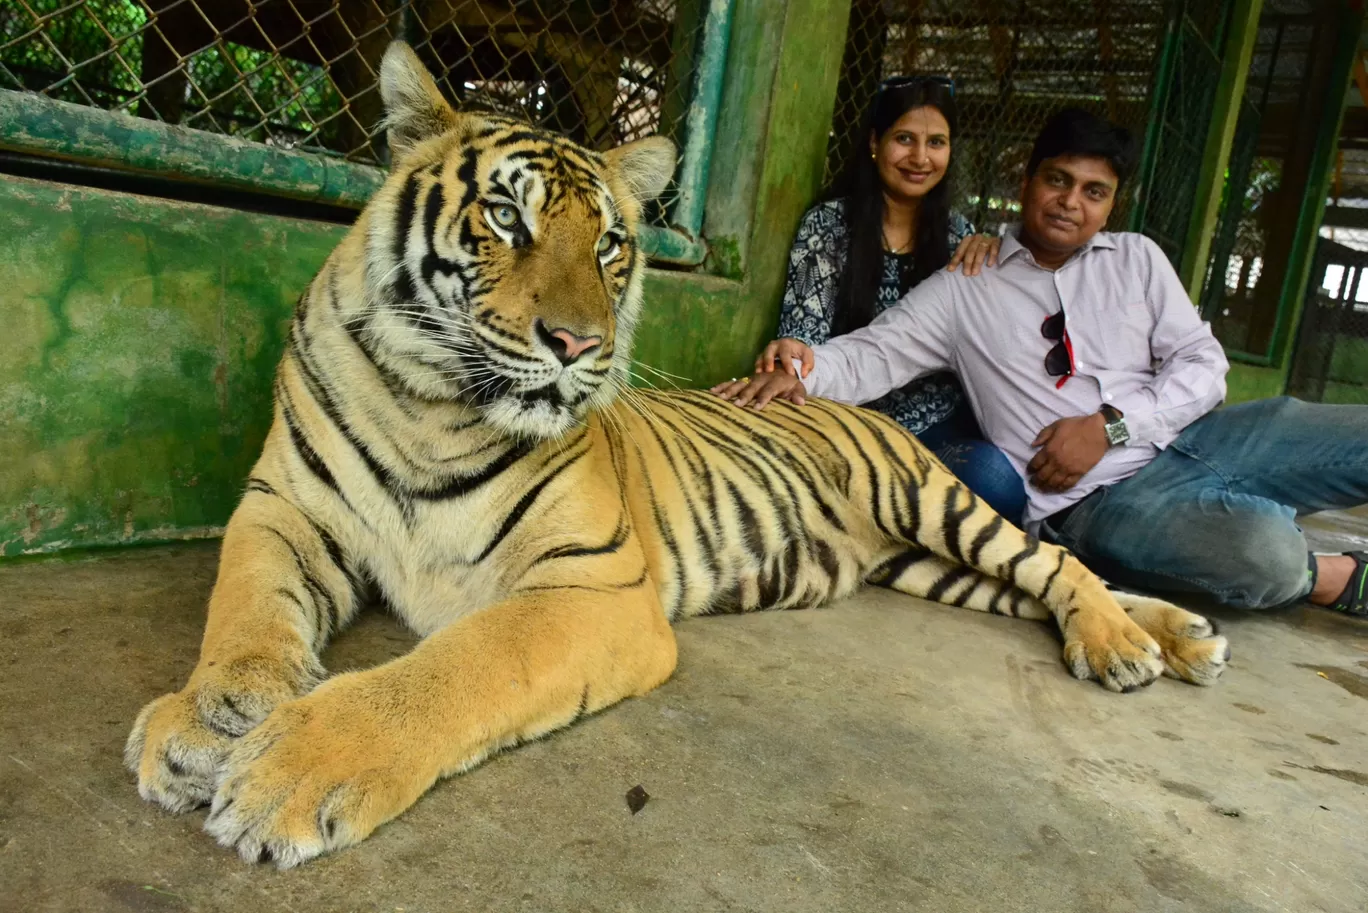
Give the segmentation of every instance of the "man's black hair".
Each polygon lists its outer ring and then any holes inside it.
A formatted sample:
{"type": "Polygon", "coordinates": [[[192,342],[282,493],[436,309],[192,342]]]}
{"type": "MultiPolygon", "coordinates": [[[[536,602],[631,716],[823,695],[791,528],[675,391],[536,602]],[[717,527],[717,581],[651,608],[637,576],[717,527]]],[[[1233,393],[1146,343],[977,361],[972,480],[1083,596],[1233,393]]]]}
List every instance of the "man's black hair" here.
{"type": "Polygon", "coordinates": [[[1118,190],[1125,184],[1136,166],[1137,148],[1131,131],[1089,111],[1076,107],[1066,107],[1052,115],[1037,136],[1026,169],[1027,179],[1033,177],[1043,160],[1063,156],[1094,157],[1106,160],[1118,177],[1118,190]]]}

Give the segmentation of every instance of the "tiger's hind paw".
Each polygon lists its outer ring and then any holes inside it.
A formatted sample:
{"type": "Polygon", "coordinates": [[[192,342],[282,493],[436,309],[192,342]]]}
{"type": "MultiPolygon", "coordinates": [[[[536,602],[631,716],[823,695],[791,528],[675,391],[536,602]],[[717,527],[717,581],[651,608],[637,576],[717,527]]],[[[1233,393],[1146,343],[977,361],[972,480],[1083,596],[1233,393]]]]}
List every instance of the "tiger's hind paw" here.
{"type": "Polygon", "coordinates": [[[1162,600],[1117,591],[1113,593],[1127,614],[1160,645],[1167,675],[1198,685],[1213,685],[1229,665],[1231,649],[1226,637],[1219,635],[1213,622],[1200,615],[1185,610],[1162,600]]]}

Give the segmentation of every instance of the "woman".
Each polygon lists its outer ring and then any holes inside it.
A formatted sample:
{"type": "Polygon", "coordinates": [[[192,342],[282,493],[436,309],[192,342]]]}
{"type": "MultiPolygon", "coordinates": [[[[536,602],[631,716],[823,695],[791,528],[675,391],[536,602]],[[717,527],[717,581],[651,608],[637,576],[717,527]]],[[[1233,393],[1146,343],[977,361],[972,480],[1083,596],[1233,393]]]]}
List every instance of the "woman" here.
{"type": "MultiPolygon", "coordinates": [[[[956,269],[962,262],[967,276],[995,263],[999,239],[976,235],[968,220],[949,210],[951,143],[956,117],[953,82],[946,77],[910,77],[889,79],[880,86],[857,135],[858,148],[867,144],[868,155],[856,154],[830,197],[807,211],[793,244],[777,339],[756,358],[755,371],[794,370],[791,363],[810,347],[864,326],[923,279],[941,268],[956,269]]],[[[956,377],[949,373],[922,378],[865,406],[888,414],[921,439],[963,482],[1007,519],[1019,525],[1025,505],[1024,483],[1003,454],[983,438],[956,377]]],[[[730,398],[746,384],[734,382],[713,389],[730,398]]]]}

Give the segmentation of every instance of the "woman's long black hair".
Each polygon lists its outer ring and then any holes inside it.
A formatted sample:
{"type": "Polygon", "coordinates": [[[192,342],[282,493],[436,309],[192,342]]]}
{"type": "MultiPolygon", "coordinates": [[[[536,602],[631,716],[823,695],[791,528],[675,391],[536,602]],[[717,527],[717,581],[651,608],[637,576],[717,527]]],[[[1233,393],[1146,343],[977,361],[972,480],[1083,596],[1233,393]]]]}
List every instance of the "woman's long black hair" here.
{"type": "MultiPolygon", "coordinates": [[[[957,116],[953,90],[942,81],[920,81],[914,77],[881,87],[868,108],[853,138],[848,165],[825,199],[843,198],[848,244],[844,270],[838,286],[832,335],[842,335],[870,324],[883,274],[883,224],[884,194],[876,163],[869,154],[869,141],[872,133],[877,143],[905,112],[926,105],[938,109],[949,125],[952,144],[955,136],[957,116]]],[[[952,152],[950,165],[939,183],[922,197],[918,213],[913,256],[901,264],[899,288],[903,292],[946,265],[949,260],[950,180],[954,157],[952,152]]]]}

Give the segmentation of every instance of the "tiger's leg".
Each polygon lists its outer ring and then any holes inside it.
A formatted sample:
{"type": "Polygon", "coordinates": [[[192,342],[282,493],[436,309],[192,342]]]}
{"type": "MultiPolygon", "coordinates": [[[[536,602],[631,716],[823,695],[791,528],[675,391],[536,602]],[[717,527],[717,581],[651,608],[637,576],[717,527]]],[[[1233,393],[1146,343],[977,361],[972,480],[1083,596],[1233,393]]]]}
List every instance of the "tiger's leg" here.
{"type": "MultiPolygon", "coordinates": [[[[909,550],[897,555],[872,575],[869,581],[911,595],[979,611],[1043,621],[1053,620],[1054,615],[1042,602],[1005,582],[927,553],[909,550]]],[[[1224,671],[1230,659],[1230,647],[1208,619],[1161,600],[1118,591],[1110,591],[1127,615],[1159,644],[1167,674],[1198,685],[1213,685],[1224,671]]]]}
{"type": "Polygon", "coordinates": [[[1064,660],[1077,678],[1095,678],[1112,691],[1129,691],[1150,683],[1164,671],[1159,644],[1127,616],[1102,582],[1066,550],[1031,537],[1002,519],[937,463],[924,463],[924,478],[900,492],[908,501],[891,496],[878,505],[880,524],[886,529],[900,531],[907,544],[954,563],[946,576],[928,584],[928,597],[943,602],[955,577],[968,577],[974,570],[1006,582],[1041,601],[1055,617],[1064,638],[1064,660]]]}
{"type": "Polygon", "coordinates": [[[500,749],[539,737],[627,697],[648,692],[669,678],[677,660],[674,635],[648,579],[625,590],[566,587],[527,592],[459,620],[426,639],[408,654],[380,667],[333,677],[310,694],[279,706],[262,725],[237,742],[227,759],[206,829],[224,846],[234,847],[249,861],[273,860],[285,869],[326,852],[358,843],[384,822],[402,813],[440,778],[466,770],[500,749]]]}
{"type": "Polygon", "coordinates": [[[249,490],[229,522],[222,545],[218,577],[210,601],[199,661],[183,689],[147,703],[137,718],[125,748],[125,763],[137,774],[141,796],[177,813],[208,803],[214,795],[216,770],[234,741],[260,723],[277,704],[308,691],[323,676],[318,656],[330,632],[349,621],[355,610],[355,597],[337,545],[265,482],[249,490]]]}

